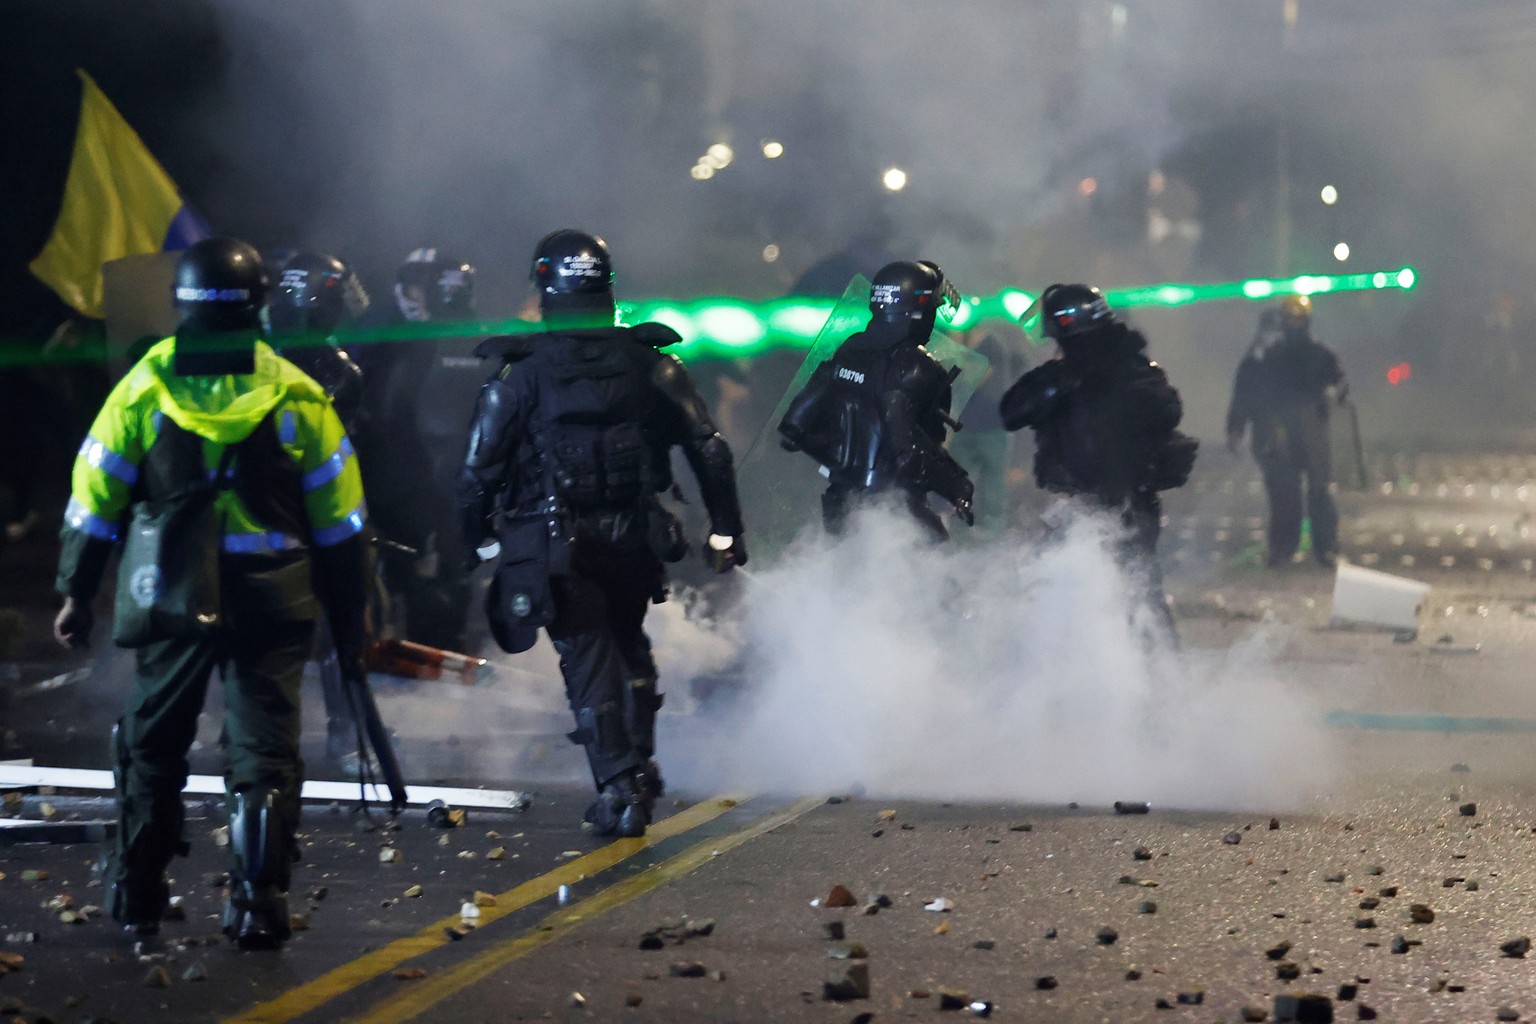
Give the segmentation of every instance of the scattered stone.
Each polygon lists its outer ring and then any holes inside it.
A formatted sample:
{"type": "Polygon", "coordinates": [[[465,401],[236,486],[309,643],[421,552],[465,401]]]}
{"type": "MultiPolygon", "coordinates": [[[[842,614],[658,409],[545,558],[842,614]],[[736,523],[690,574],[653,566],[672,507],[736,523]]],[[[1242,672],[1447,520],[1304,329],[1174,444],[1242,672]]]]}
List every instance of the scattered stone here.
{"type": "Polygon", "coordinates": [[[1323,881],[1326,883],[1339,884],[1344,882],[1346,878],[1345,873],[1336,873],[1324,877],[1323,881]]]}
{"type": "Polygon", "coordinates": [[[940,988],[939,993],[939,999],[938,1008],[942,1011],[963,1009],[969,1001],[968,997],[965,993],[953,990],[940,988]]]}
{"type": "Polygon", "coordinates": [[[1471,892],[1480,891],[1480,883],[1476,880],[1469,880],[1464,884],[1465,891],[1471,892]]]}
{"type": "Polygon", "coordinates": [[[1140,902],[1137,909],[1139,914],[1148,915],[1156,914],[1159,905],[1154,901],[1149,900],[1140,902]]]}
{"type": "Polygon", "coordinates": [[[1193,1006],[1202,1005],[1204,1001],[1204,992],[1200,990],[1192,992],[1177,993],[1176,1002],[1180,1005],[1186,1005],[1193,1006]]]}
{"type": "Polygon", "coordinates": [[[26,869],[21,872],[21,880],[25,882],[36,882],[47,881],[50,876],[48,871],[43,869],[26,869]]]}
{"type": "Polygon", "coordinates": [[[1104,927],[1099,929],[1096,934],[1096,938],[1099,944],[1107,946],[1112,945],[1117,941],[1119,937],[1118,932],[1108,927],[1104,927]]]}
{"type": "Polygon", "coordinates": [[[1289,981],[1299,978],[1301,971],[1299,965],[1294,962],[1289,961],[1285,961],[1278,964],[1276,968],[1276,979],[1289,981]]]}
{"type": "Polygon", "coordinates": [[[1517,959],[1524,958],[1531,948],[1532,943],[1529,937],[1521,936],[1501,944],[1500,949],[1504,956],[1517,959]]]}
{"type": "Polygon", "coordinates": [[[1380,899],[1373,897],[1368,897],[1361,900],[1359,904],[1359,909],[1366,910],[1372,910],[1377,909],[1380,905],[1380,899]]]}
{"type": "Polygon", "coordinates": [[[907,831],[915,830],[915,825],[908,823],[902,823],[899,829],[907,831]]]}
{"type": "Polygon", "coordinates": [[[1397,896],[1399,890],[1397,886],[1382,887],[1378,892],[1378,895],[1385,898],[1393,898],[1397,896]]]}
{"type": "Polygon", "coordinates": [[[1046,930],[1043,934],[1043,938],[1050,940],[1056,939],[1058,935],[1058,930],[1053,927],[1046,930]]]}
{"type": "Polygon", "coordinates": [[[870,998],[870,981],[868,964],[861,961],[851,964],[846,970],[842,978],[823,983],[823,1001],[846,1001],[870,998]]]}
{"type": "Polygon", "coordinates": [[[935,927],[932,934],[939,935],[943,935],[948,934],[951,929],[948,921],[943,921],[935,927]]]}
{"type": "Polygon", "coordinates": [[[953,901],[945,897],[939,897],[924,905],[924,910],[927,911],[945,913],[949,912],[953,909],[955,905],[953,901]]]}
{"type": "Polygon", "coordinates": [[[1281,826],[1279,820],[1273,817],[1269,821],[1268,826],[1268,830],[1279,830],[1281,826]]]}
{"type": "Polygon", "coordinates": [[[1371,865],[1366,867],[1365,872],[1367,875],[1374,876],[1381,876],[1384,872],[1382,865],[1371,865]]]}
{"type": "Polygon", "coordinates": [[[852,892],[842,884],[835,884],[821,903],[824,907],[838,908],[855,906],[857,902],[852,892]]]}
{"type": "Polygon", "coordinates": [[[1465,877],[1457,876],[1452,876],[1444,879],[1442,882],[1442,888],[1451,888],[1466,881],[1465,877]]]}
{"type": "Polygon", "coordinates": [[[985,951],[992,951],[995,947],[995,941],[991,940],[978,940],[973,943],[972,948],[985,951]]]}
{"type": "Polygon", "coordinates": [[[1261,1008],[1250,1006],[1245,1006],[1241,1008],[1240,1013],[1242,1020],[1248,1024],[1259,1024],[1267,1020],[1268,1012],[1261,1008]]]}
{"type": "Polygon", "coordinates": [[[665,947],[665,943],[659,935],[653,932],[648,932],[639,939],[639,948],[642,950],[652,951],[661,949],[665,947]]]}
{"type": "Polygon", "coordinates": [[[188,982],[199,982],[207,980],[207,973],[204,965],[200,962],[193,962],[181,975],[183,981],[188,982]]]}
{"type": "Polygon", "coordinates": [[[1137,861],[1148,861],[1152,859],[1153,855],[1150,850],[1144,847],[1138,846],[1132,851],[1133,859],[1137,861]]]}
{"type": "Polygon", "coordinates": [[[1128,970],[1124,976],[1125,980],[1132,982],[1139,981],[1143,976],[1141,971],[1134,969],[1128,970]]]}
{"type": "Polygon", "coordinates": [[[395,969],[392,973],[397,980],[405,981],[418,980],[426,977],[428,973],[426,970],[418,967],[405,967],[395,969]]]}
{"type": "Polygon", "coordinates": [[[420,898],[423,893],[423,887],[418,884],[408,887],[402,895],[406,898],[420,898]]]}
{"type": "Polygon", "coordinates": [[[4,941],[9,944],[29,944],[41,941],[41,933],[34,931],[18,931],[6,933],[4,941]]]}
{"type": "Polygon", "coordinates": [[[1013,832],[1031,832],[1033,827],[1031,823],[1017,823],[1009,826],[1009,830],[1013,832]]]}
{"type": "Polygon", "coordinates": [[[694,920],[686,921],[683,930],[684,938],[704,937],[712,934],[716,926],[714,919],[694,920]]]}
{"type": "Polygon", "coordinates": [[[827,958],[836,959],[851,960],[868,958],[868,949],[860,943],[855,942],[847,945],[835,946],[828,949],[827,958]]]}
{"type": "Polygon", "coordinates": [[[172,980],[166,968],[158,963],[149,968],[142,980],[142,985],[146,987],[165,989],[171,986],[172,980]]]}
{"type": "Polygon", "coordinates": [[[1454,773],[1467,773],[1471,771],[1470,766],[1464,762],[1457,762],[1450,767],[1450,771],[1454,773]]]}
{"type": "Polygon", "coordinates": [[[880,811],[877,816],[878,820],[887,822],[895,820],[897,815],[897,811],[893,809],[886,809],[880,811]]]}
{"type": "Polygon", "coordinates": [[[982,1000],[973,1000],[967,1004],[967,1008],[972,1015],[979,1018],[990,1018],[993,1009],[993,1005],[990,1001],[982,1000]]]}
{"type": "Polygon", "coordinates": [[[1058,980],[1053,976],[1047,975],[1035,978],[1034,987],[1038,990],[1052,990],[1058,987],[1058,980]]]}
{"type": "Polygon", "coordinates": [[[583,994],[578,991],[572,993],[569,999],[569,1005],[574,1008],[581,1009],[586,1007],[587,1001],[583,994]]]}
{"type": "Polygon", "coordinates": [[[313,902],[319,902],[324,900],[328,894],[328,887],[324,886],[320,886],[310,890],[307,894],[307,898],[313,902]]]}
{"type": "Polygon", "coordinates": [[[1223,835],[1222,842],[1227,845],[1238,845],[1241,841],[1241,833],[1233,831],[1223,835]]]}
{"type": "Polygon", "coordinates": [[[379,862],[385,864],[390,864],[399,862],[404,858],[401,852],[398,848],[392,847],[385,847],[379,851],[378,858],[379,862]]]}
{"type": "Polygon", "coordinates": [[[876,829],[871,832],[871,836],[874,838],[881,838],[884,834],[884,829],[876,829]]]}
{"type": "Polygon", "coordinates": [[[868,904],[874,905],[879,908],[888,908],[894,905],[891,897],[884,893],[871,893],[866,898],[868,904]]]}
{"type": "Polygon", "coordinates": [[[506,852],[504,847],[498,846],[488,851],[485,856],[489,860],[498,861],[505,858],[506,852]]]}
{"type": "Polygon", "coordinates": [[[1429,924],[1435,920],[1435,911],[1426,904],[1415,903],[1410,906],[1409,915],[1412,922],[1418,924],[1429,924]]]}
{"type": "Polygon", "coordinates": [[[481,916],[480,908],[476,906],[473,902],[465,902],[461,904],[460,916],[461,918],[461,926],[475,927],[478,920],[481,916]]]}
{"type": "Polygon", "coordinates": [[[1335,998],[1339,1001],[1351,1001],[1355,999],[1358,993],[1358,985],[1353,983],[1343,983],[1338,987],[1335,998]]]}
{"type": "Polygon", "coordinates": [[[1411,947],[1409,941],[1403,936],[1399,935],[1394,938],[1390,948],[1390,953],[1398,955],[1403,955],[1407,953],[1411,947]]]}
{"type": "Polygon", "coordinates": [[[1459,805],[1458,810],[1461,816],[1471,817],[1477,815],[1477,805],[1474,801],[1459,805]]]}
{"type": "Polygon", "coordinates": [[[632,1009],[640,1006],[643,1001],[643,997],[640,993],[630,992],[625,996],[625,1006],[632,1009]]]}
{"type": "Polygon", "coordinates": [[[669,967],[669,976],[680,978],[694,978],[705,977],[707,973],[705,966],[699,962],[674,962],[669,967]]]}
{"type": "Polygon", "coordinates": [[[497,896],[488,892],[476,890],[473,895],[473,902],[475,906],[483,908],[488,907],[493,907],[497,905],[497,896]]]}
{"type": "Polygon", "coordinates": [[[1332,1024],[1334,1017],[1333,1003],[1326,995],[1312,994],[1302,994],[1296,995],[1287,994],[1275,996],[1273,1018],[1277,1022],[1296,1022],[1296,1024],[1332,1024]]]}
{"type": "Polygon", "coordinates": [[[1145,802],[1129,802],[1117,801],[1112,805],[1115,813],[1121,815],[1137,815],[1149,813],[1149,804],[1145,802]]]}
{"type": "Polygon", "coordinates": [[[1496,1012],[1496,1020],[1503,1022],[1514,1022],[1520,1020],[1520,1013],[1511,1007],[1500,1007],[1496,1012]]]}
{"type": "Polygon", "coordinates": [[[1288,941],[1283,941],[1276,946],[1265,951],[1266,957],[1272,960],[1278,961],[1283,959],[1292,947],[1292,943],[1288,941]]]}
{"type": "Polygon", "coordinates": [[[1163,1010],[1173,1009],[1173,1005],[1166,1000],[1166,998],[1160,997],[1155,1000],[1154,1005],[1156,1009],[1163,1010]]]}
{"type": "Polygon", "coordinates": [[[1357,919],[1354,923],[1355,928],[1360,929],[1373,929],[1377,927],[1374,917],[1365,917],[1357,919]]]}
{"type": "Polygon", "coordinates": [[[845,929],[843,921],[831,921],[823,924],[824,937],[829,940],[834,941],[842,941],[845,937],[845,929]]]}
{"type": "Polygon", "coordinates": [[[294,931],[307,931],[310,927],[310,916],[306,913],[290,913],[290,928],[294,931]]]}

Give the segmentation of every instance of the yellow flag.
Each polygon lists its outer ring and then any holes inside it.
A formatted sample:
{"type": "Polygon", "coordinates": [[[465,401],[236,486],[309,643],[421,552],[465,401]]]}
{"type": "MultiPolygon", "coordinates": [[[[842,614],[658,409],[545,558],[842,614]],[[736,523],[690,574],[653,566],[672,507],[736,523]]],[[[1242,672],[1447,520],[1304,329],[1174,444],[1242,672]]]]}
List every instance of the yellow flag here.
{"type": "Polygon", "coordinates": [[[181,248],[209,234],[205,225],[184,205],[176,186],[90,76],[77,68],[83,86],[80,116],[60,212],[49,240],[29,266],[32,273],[83,315],[102,317],[102,264],[125,256],[181,248]]]}

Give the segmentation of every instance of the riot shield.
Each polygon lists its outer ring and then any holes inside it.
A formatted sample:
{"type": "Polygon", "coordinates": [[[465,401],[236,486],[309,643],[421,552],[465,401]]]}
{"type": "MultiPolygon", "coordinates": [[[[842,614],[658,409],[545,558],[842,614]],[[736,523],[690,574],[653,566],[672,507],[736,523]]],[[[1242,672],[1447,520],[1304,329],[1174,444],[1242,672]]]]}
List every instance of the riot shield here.
{"type": "MultiPolygon", "coordinates": [[[[820,496],[827,483],[815,461],[801,452],[786,452],[779,444],[778,426],[794,398],[802,391],[815,369],[830,358],[849,336],[863,329],[869,321],[870,281],[857,274],[838,301],[783,395],[743,456],[738,471],[738,482],[754,557],[772,556],[783,549],[809,524],[821,521],[820,496]]],[[[988,358],[947,336],[938,326],[925,347],[952,375],[951,419],[958,422],[963,409],[987,374],[988,358]]]]}

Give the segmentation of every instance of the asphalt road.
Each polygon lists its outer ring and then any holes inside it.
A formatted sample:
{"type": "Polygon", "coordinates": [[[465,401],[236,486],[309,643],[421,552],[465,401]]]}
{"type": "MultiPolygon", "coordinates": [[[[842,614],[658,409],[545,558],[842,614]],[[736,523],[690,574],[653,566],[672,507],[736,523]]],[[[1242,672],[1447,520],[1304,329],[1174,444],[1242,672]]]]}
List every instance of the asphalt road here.
{"type": "MultiPolygon", "coordinates": [[[[430,778],[533,790],[526,812],[472,812],[464,829],[438,830],[410,811],[397,831],[372,826],[346,806],[310,806],[292,905],[310,921],[281,954],[238,954],[218,938],[218,807],[198,799],[191,804],[192,858],[174,866],[187,920],[167,924],[164,960],[141,963],[107,921],[65,922],[45,902],[68,894],[76,910],[101,898],[90,872],[99,844],[0,845],[0,950],[24,958],[0,976],[0,1019],[156,1021],[814,1021],[953,1019],[1083,1022],[1276,1020],[1277,996],[1320,995],[1335,1018],[1457,1022],[1536,1017],[1536,959],[1505,955],[1500,945],[1536,933],[1536,799],[1530,753],[1536,725],[1536,618],[1522,526],[1524,462],[1454,461],[1401,467],[1390,488],[1346,497],[1346,548],[1435,584],[1418,639],[1329,627],[1331,575],[1304,564],[1275,574],[1249,568],[1258,504],[1241,476],[1171,504],[1168,552],[1179,624],[1191,658],[1225,652],[1266,628],[1275,665],[1315,712],[1293,758],[1272,770],[1309,781],[1273,804],[1196,810],[1154,804],[1146,814],[1119,814],[1103,799],[1002,806],[844,794],[672,793],[647,840],[600,843],[576,827],[586,798],[558,714],[520,713],[513,733],[488,709],[485,733],[435,738],[417,722],[400,722],[407,763],[431,764],[430,778]],[[494,778],[467,776],[489,735],[506,748],[494,778]],[[461,928],[460,905],[477,891],[495,896],[473,928],[461,928]],[[1465,555],[1467,535],[1506,553],[1488,568],[1465,555]],[[824,905],[839,884],[853,897],[850,908],[824,905]],[[156,966],[165,968],[166,988],[145,983],[156,966]]],[[[87,688],[25,689],[75,664],[38,654],[13,663],[12,755],[104,767],[93,726],[87,688]]],[[[35,818],[47,800],[61,819],[104,817],[102,801],[27,794],[7,812],[35,818]]],[[[1230,765],[1248,738],[1216,733],[1210,762],[1230,765]]],[[[198,753],[198,769],[217,767],[211,746],[198,753]]]]}

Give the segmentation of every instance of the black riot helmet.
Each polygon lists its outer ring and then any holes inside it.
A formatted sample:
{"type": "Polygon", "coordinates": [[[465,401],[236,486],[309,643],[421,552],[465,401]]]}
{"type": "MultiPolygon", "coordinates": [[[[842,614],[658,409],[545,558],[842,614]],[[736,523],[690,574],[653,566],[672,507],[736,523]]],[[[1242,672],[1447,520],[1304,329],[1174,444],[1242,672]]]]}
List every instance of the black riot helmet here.
{"type": "Polygon", "coordinates": [[[541,305],[545,310],[594,309],[612,305],[613,266],[608,246],[601,237],[575,229],[561,229],[545,236],[535,246],[529,275],[538,292],[541,305]]]}
{"type": "Polygon", "coordinates": [[[445,255],[437,248],[425,247],[413,251],[398,272],[395,287],[397,306],[406,320],[416,322],[465,320],[474,316],[474,285],[475,269],[472,265],[445,255]]]}
{"type": "Polygon", "coordinates": [[[1312,312],[1312,301],[1308,295],[1287,295],[1279,304],[1279,313],[1281,324],[1285,329],[1295,331],[1304,331],[1310,328],[1312,312]]]}
{"type": "Polygon", "coordinates": [[[277,334],[312,334],[321,336],[330,335],[345,318],[360,316],[369,306],[369,297],[356,276],[344,262],[333,256],[299,252],[290,256],[280,267],[269,308],[272,331],[277,334]]]}
{"type": "Polygon", "coordinates": [[[184,251],[176,267],[173,289],[174,304],[181,317],[180,334],[260,331],[260,314],[266,295],[268,281],[261,254],[248,243],[233,238],[217,237],[198,241],[184,251]]]}
{"type": "Polygon", "coordinates": [[[958,295],[945,278],[941,269],[931,261],[899,261],[887,264],[876,273],[871,285],[870,309],[876,320],[894,324],[909,321],[925,321],[931,323],[943,306],[958,306],[958,295]]]}
{"type": "Polygon", "coordinates": [[[1098,288],[1083,284],[1052,284],[1040,297],[1040,312],[1042,329],[1045,335],[1059,342],[1115,321],[1115,317],[1098,288]]]}

